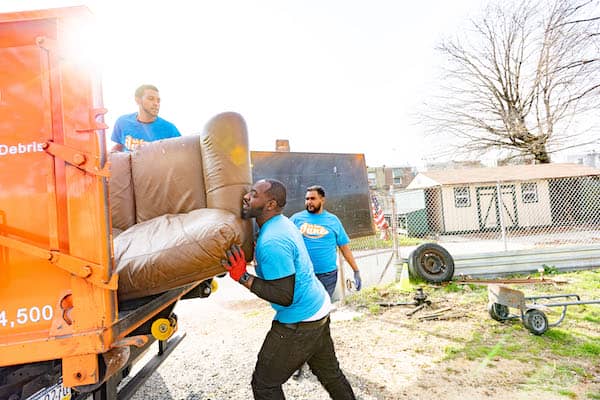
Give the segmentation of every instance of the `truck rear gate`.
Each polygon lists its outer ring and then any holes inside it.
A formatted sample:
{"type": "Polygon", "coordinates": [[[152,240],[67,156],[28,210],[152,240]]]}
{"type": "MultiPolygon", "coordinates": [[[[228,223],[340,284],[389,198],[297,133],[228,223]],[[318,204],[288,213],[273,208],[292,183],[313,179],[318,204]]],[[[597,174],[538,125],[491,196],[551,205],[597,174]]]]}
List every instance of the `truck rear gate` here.
{"type": "MultiPolygon", "coordinates": [[[[85,6],[50,10],[0,14],[0,400],[14,394],[24,399],[49,382],[34,383],[34,376],[61,376],[66,387],[96,385],[108,376],[100,354],[133,345],[145,348],[152,340],[148,335],[152,321],[159,317],[169,318],[177,300],[200,284],[193,284],[162,294],[139,309],[118,312],[116,273],[112,264],[107,155],[104,132],[102,96],[100,82],[88,60],[79,56],[93,51],[84,33],[93,21],[85,6]]],[[[103,387],[104,398],[117,395],[103,387]]],[[[117,370],[127,369],[127,365],[116,365],[117,370]]]]}

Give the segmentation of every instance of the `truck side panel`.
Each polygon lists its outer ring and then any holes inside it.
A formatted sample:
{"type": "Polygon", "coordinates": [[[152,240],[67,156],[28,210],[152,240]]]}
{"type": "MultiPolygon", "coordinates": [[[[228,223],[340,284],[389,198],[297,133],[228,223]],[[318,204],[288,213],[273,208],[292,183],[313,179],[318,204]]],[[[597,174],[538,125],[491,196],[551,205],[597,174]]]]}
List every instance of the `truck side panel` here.
{"type": "Polygon", "coordinates": [[[96,354],[107,351],[114,338],[110,326],[117,320],[116,299],[116,280],[112,279],[111,246],[105,155],[100,87],[93,70],[70,47],[81,32],[72,30],[87,27],[80,22],[89,16],[86,9],[76,7],[66,10],[8,14],[0,17],[0,341],[0,366],[62,358],[65,385],[94,383],[97,379],[96,354]]]}

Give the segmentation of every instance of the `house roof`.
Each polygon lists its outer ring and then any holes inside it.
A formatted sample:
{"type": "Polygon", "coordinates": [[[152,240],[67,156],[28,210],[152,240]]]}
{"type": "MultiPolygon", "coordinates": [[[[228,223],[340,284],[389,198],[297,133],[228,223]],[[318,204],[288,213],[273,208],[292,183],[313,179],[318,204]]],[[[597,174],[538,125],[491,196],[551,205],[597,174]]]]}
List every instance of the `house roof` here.
{"type": "Polygon", "coordinates": [[[586,176],[596,176],[600,175],[600,169],[590,167],[578,164],[562,163],[550,164],[522,165],[513,165],[490,168],[478,168],[452,169],[428,171],[419,173],[411,182],[406,189],[415,189],[436,186],[465,184],[478,183],[490,183],[516,181],[525,181],[586,176]]]}

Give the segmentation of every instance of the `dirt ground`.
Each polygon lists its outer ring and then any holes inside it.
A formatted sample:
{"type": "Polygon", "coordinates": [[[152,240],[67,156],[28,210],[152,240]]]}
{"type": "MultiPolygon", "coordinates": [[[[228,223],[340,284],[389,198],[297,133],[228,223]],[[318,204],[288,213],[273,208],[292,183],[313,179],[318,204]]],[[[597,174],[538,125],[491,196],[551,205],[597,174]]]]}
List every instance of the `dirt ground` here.
{"type": "MultiPolygon", "coordinates": [[[[446,360],[444,349],[448,346],[462,346],[480,326],[481,321],[490,319],[485,311],[464,309],[455,306],[450,313],[456,315],[456,319],[421,321],[406,318],[406,308],[399,307],[391,309],[378,316],[366,316],[357,321],[339,322],[334,332],[339,352],[352,351],[361,348],[371,348],[363,361],[350,357],[345,365],[362,372],[360,379],[364,382],[368,393],[379,399],[558,399],[573,398],[539,390],[528,382],[532,366],[527,363],[499,358],[492,355],[477,361],[470,361],[464,358],[446,360]],[[347,339],[354,332],[360,332],[361,339],[357,342],[347,339]]],[[[582,398],[591,391],[600,392],[600,368],[596,369],[597,382],[583,387],[568,387],[569,391],[579,394],[578,398],[582,398]]],[[[499,345],[510,343],[512,337],[500,336],[498,340],[499,345]]]]}
{"type": "MultiPolygon", "coordinates": [[[[540,390],[532,377],[543,376],[552,379],[553,364],[535,367],[526,361],[507,360],[491,354],[475,361],[459,358],[447,360],[445,349],[450,346],[459,347],[476,332],[495,322],[490,319],[485,309],[448,303],[432,305],[432,309],[422,311],[409,318],[406,314],[412,307],[399,306],[386,308],[381,314],[373,314],[364,309],[347,307],[338,302],[332,316],[332,334],[341,366],[352,385],[359,399],[529,399],[598,399],[600,395],[600,365],[589,367],[593,378],[586,382],[566,385],[567,394],[562,395],[557,391],[540,390]],[[448,306],[450,319],[423,321],[415,317],[448,306]]],[[[181,328],[188,334],[182,343],[133,399],[251,399],[250,380],[257,354],[273,315],[271,308],[263,301],[225,279],[220,279],[221,288],[208,298],[182,301],[176,306],[181,328]]],[[[290,379],[284,388],[288,399],[325,399],[329,398],[311,372],[305,372],[301,380],[290,379]]],[[[498,347],[509,344],[515,339],[499,330],[498,347]]]]}

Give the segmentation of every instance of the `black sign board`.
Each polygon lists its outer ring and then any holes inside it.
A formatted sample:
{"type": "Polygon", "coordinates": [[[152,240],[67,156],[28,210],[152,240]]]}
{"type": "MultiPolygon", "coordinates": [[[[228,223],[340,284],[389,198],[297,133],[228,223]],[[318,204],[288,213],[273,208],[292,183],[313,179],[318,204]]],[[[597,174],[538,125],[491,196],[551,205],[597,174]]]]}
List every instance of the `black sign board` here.
{"type": "Polygon", "coordinates": [[[315,153],[291,152],[274,152],[252,151],[251,157],[253,182],[269,177],[284,182],[287,189],[287,203],[284,209],[284,214],[288,217],[297,212],[305,209],[304,202],[307,187],[314,185],[320,185],[324,187],[326,196],[326,209],[339,217],[350,238],[365,236],[374,234],[365,159],[363,154],[315,153]]]}

